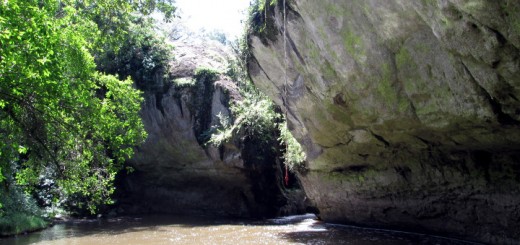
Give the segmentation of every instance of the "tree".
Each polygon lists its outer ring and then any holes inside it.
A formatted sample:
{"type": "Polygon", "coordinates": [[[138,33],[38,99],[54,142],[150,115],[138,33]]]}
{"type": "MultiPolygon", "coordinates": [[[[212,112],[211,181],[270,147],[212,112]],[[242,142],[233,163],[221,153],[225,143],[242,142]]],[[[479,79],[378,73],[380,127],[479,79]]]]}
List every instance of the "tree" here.
{"type": "Polygon", "coordinates": [[[118,47],[103,44],[117,39],[127,30],[129,16],[135,11],[146,13],[152,12],[154,8],[161,8],[173,14],[174,8],[163,0],[130,1],[114,0],[83,1],[67,0],[10,0],[0,2],[0,180],[14,174],[19,184],[29,186],[37,183],[42,176],[54,179],[62,192],[66,194],[78,193],[88,198],[88,206],[93,210],[96,205],[105,202],[113,191],[112,183],[117,171],[121,169],[125,160],[133,154],[133,148],[144,139],[145,133],[138,113],[142,99],[139,91],[135,90],[130,79],[123,80],[98,72],[92,54],[104,49],[118,47]]]}

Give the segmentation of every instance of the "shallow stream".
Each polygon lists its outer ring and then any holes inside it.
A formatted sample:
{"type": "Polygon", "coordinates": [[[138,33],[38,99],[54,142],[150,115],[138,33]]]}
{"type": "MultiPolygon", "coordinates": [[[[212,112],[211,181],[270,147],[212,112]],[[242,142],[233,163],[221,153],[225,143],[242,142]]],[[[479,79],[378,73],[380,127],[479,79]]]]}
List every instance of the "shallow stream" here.
{"type": "Polygon", "coordinates": [[[235,245],[244,244],[347,244],[362,245],[439,244],[473,244],[460,241],[418,234],[361,228],[324,223],[316,220],[314,215],[309,214],[262,221],[255,221],[190,217],[169,216],[165,215],[157,216],[125,217],[109,219],[91,220],[78,220],[55,225],[42,231],[14,237],[0,239],[0,245],[15,245],[36,244],[69,245],[117,244],[125,245],[134,244],[144,245],[149,244],[231,244],[235,245]]]}

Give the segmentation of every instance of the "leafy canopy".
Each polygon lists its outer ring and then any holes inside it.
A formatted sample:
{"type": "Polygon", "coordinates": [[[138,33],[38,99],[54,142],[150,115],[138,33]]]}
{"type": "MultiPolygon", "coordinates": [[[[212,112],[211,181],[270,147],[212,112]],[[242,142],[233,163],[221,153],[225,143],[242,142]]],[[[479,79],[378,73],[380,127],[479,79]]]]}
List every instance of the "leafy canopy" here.
{"type": "Polygon", "coordinates": [[[113,191],[112,183],[116,173],[121,168],[124,161],[133,154],[133,147],[144,139],[145,133],[138,113],[142,99],[139,91],[133,89],[131,79],[123,80],[98,72],[92,54],[108,48],[118,48],[105,43],[115,43],[128,29],[129,18],[133,12],[149,13],[156,9],[168,10],[171,18],[175,9],[167,0],[126,1],[118,0],[77,1],[73,0],[9,0],[0,2],[0,181],[6,177],[15,174],[18,184],[29,186],[36,184],[43,176],[54,179],[64,194],[80,194],[88,198],[88,207],[94,210],[95,205],[106,202],[113,191]]]}

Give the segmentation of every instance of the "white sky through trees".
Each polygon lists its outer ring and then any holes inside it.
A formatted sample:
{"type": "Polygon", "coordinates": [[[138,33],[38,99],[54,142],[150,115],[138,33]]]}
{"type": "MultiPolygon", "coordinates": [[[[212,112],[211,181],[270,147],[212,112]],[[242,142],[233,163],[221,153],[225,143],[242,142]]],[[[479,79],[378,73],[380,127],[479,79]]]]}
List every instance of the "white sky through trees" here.
{"type": "Polygon", "coordinates": [[[222,31],[232,37],[238,36],[242,33],[244,24],[240,22],[245,22],[247,9],[250,4],[250,0],[176,0],[175,5],[177,6],[181,20],[188,28],[195,32],[204,29],[207,31],[218,30],[222,31]]]}

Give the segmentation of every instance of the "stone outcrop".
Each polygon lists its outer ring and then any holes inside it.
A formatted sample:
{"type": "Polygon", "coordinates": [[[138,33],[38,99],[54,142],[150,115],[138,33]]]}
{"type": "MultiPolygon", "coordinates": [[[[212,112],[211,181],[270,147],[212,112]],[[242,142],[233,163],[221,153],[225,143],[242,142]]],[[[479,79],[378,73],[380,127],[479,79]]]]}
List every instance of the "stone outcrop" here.
{"type": "Polygon", "coordinates": [[[204,81],[196,81],[194,73],[197,68],[203,67],[225,72],[228,54],[224,47],[215,42],[191,38],[185,42],[181,40],[175,43],[175,59],[172,64],[171,78],[162,78],[159,73],[152,89],[144,91],[145,99],[141,114],[148,136],[144,144],[137,149],[137,154],[129,163],[136,171],[121,179],[118,203],[124,213],[158,213],[195,214],[215,216],[266,217],[277,215],[281,208],[288,203],[280,185],[281,181],[281,167],[275,156],[265,156],[259,160],[251,160],[251,156],[246,156],[242,153],[252,148],[247,143],[237,139],[219,148],[204,144],[212,127],[220,124],[218,115],[232,117],[229,107],[232,102],[241,99],[235,83],[223,75],[204,81]]]}
{"type": "Polygon", "coordinates": [[[287,31],[283,30],[282,0],[267,10],[267,31],[249,36],[252,57],[247,66],[255,84],[288,112],[291,131],[304,147],[308,157],[307,170],[299,172],[306,194],[316,203],[323,219],[330,221],[427,232],[492,243],[520,243],[520,141],[520,2],[515,0],[437,0],[431,1],[383,0],[287,0],[287,31]],[[287,52],[287,70],[288,84],[284,83],[284,52],[287,52]]]}

